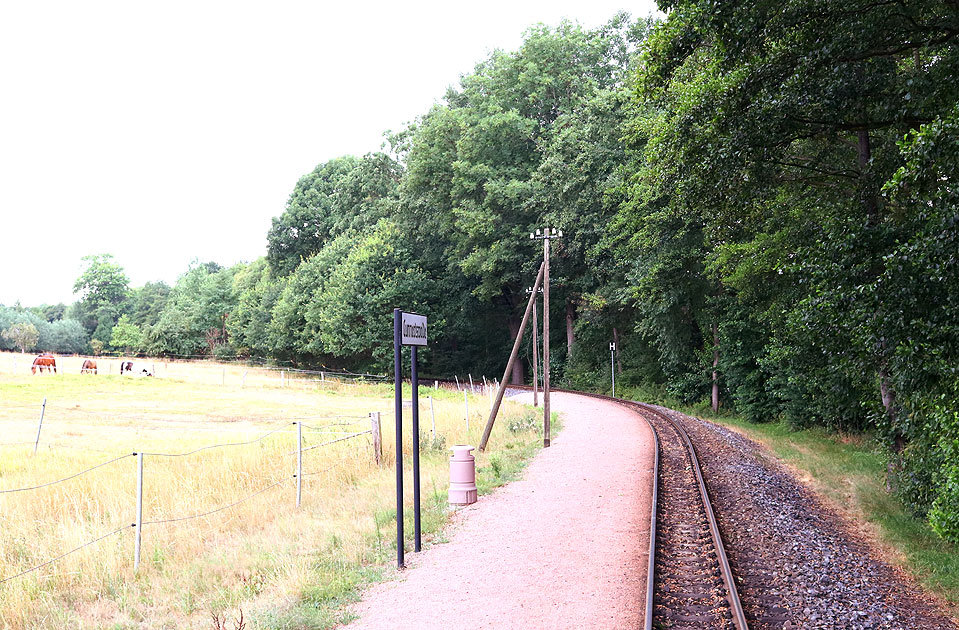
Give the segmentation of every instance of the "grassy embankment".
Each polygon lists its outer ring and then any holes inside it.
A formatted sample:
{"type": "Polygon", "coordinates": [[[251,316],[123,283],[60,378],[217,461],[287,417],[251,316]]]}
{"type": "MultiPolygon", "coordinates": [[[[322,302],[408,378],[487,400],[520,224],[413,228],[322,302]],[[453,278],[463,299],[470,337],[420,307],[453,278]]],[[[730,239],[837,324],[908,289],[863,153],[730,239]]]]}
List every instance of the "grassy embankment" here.
{"type": "MultiPolygon", "coordinates": [[[[42,484],[132,452],[182,453],[213,444],[250,441],[277,430],[253,444],[210,449],[182,457],[145,456],[143,520],[153,521],[197,515],[243,499],[275,483],[280,484],[226,510],[195,519],[144,526],[140,572],[133,573],[136,458],[130,456],[69,481],[31,491],[0,494],[0,580],[122,527],[120,532],[27,575],[0,584],[0,628],[210,628],[213,612],[235,618],[242,608],[248,628],[326,628],[346,619],[344,609],[364,584],[390,574],[395,551],[392,386],[316,383],[286,379],[284,388],[274,374],[247,374],[244,384],[239,370],[221,366],[170,364],[167,379],[158,364],[156,379],[112,375],[82,376],[70,368],[55,376],[31,376],[23,365],[12,375],[10,353],[0,354],[0,490],[42,484]],[[295,509],[295,418],[303,422],[305,447],[370,428],[369,411],[382,411],[384,465],[375,467],[369,435],[304,452],[303,505],[295,509]],[[38,454],[32,452],[42,398],[48,399],[38,454]]],[[[478,442],[489,401],[485,396],[470,397],[471,430],[465,428],[462,393],[421,387],[423,527],[427,544],[440,540],[449,513],[446,501],[449,444],[478,442]],[[437,438],[432,440],[428,399],[433,395],[437,438]]],[[[539,448],[540,436],[533,414],[520,405],[507,402],[486,454],[477,454],[478,484],[482,493],[512,478],[539,448]]],[[[412,536],[411,481],[407,473],[406,533],[412,536]]],[[[411,435],[407,417],[404,450],[409,458],[411,435]]]]}
{"type": "Polygon", "coordinates": [[[719,423],[739,432],[764,446],[789,467],[834,508],[860,527],[861,531],[884,551],[887,557],[917,579],[925,589],[945,602],[955,617],[959,611],[959,545],[945,542],[935,534],[924,520],[911,516],[896,497],[886,491],[885,478],[887,455],[882,445],[869,435],[836,434],[821,428],[796,430],[781,422],[758,424],[749,422],[734,414],[713,414],[707,404],[688,409],[671,405],[657,393],[646,391],[629,391],[628,396],[635,400],[647,400],[676,408],[687,413],[719,423]]]}

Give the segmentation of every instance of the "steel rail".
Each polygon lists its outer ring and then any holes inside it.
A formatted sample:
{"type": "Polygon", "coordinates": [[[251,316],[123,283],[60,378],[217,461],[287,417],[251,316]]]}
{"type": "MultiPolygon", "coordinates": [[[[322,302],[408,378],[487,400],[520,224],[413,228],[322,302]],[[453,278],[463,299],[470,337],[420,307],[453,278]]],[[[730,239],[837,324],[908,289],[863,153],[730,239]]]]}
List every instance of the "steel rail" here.
{"type": "MultiPolygon", "coordinates": [[[[667,422],[679,435],[690,458],[707,518],[712,540],[716,551],[721,576],[725,585],[733,623],[737,630],[748,630],[748,626],[722,538],[695,449],[686,431],[682,426],[667,415],[645,403],[617,398],[601,394],[556,388],[550,388],[555,392],[575,394],[613,402],[638,411],[653,415],[667,422]]],[[[657,432],[647,416],[640,414],[652,429],[656,445],[650,537],[650,556],[647,583],[645,630],[653,630],[653,598],[655,581],[656,515],[658,496],[659,458],[660,444],[657,432]]],[[[532,392],[532,387],[525,385],[509,385],[508,388],[532,392]]]]}

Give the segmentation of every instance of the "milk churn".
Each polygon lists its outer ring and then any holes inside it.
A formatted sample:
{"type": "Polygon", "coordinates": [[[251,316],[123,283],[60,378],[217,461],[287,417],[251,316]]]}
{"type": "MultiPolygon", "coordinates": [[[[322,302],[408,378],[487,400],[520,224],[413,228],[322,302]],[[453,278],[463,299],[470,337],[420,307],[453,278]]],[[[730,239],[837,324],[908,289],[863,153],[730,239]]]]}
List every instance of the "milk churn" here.
{"type": "Polygon", "coordinates": [[[450,472],[449,503],[453,505],[468,505],[477,502],[477,489],[475,483],[475,459],[470,453],[475,447],[464,445],[457,445],[450,448],[453,452],[450,461],[450,472]]]}

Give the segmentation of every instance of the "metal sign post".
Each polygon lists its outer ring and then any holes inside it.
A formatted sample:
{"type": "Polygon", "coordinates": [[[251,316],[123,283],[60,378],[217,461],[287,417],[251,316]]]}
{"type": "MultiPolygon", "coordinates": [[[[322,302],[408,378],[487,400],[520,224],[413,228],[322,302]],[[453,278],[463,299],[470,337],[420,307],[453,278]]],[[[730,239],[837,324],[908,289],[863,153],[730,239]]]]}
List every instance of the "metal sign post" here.
{"type": "Polygon", "coordinates": [[[404,568],[403,476],[402,419],[402,346],[407,345],[411,347],[412,423],[413,438],[414,550],[418,552],[421,548],[419,448],[418,370],[417,359],[417,347],[427,345],[427,317],[394,309],[394,366],[395,402],[396,471],[397,568],[404,568]]]}
{"type": "Polygon", "coordinates": [[[611,368],[612,390],[612,397],[615,398],[616,396],[615,391],[615,354],[616,346],[615,342],[611,342],[609,346],[611,354],[611,368]]]}

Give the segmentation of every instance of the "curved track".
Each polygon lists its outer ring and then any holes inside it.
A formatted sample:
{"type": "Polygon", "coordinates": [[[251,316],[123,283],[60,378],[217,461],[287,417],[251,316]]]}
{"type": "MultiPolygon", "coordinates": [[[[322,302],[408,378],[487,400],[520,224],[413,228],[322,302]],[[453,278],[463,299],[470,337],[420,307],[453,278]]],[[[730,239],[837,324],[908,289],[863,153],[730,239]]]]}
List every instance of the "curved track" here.
{"type": "MultiPolygon", "coordinates": [[[[653,483],[653,508],[651,516],[649,563],[647,585],[645,628],[699,629],[712,628],[747,630],[748,626],[694,446],[684,428],[658,410],[648,405],[597,394],[554,389],[554,392],[572,393],[616,402],[637,411],[648,423],[656,439],[655,473],[653,483]]],[[[531,391],[531,387],[509,386],[517,390],[531,391]]]]}

